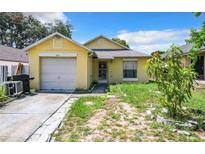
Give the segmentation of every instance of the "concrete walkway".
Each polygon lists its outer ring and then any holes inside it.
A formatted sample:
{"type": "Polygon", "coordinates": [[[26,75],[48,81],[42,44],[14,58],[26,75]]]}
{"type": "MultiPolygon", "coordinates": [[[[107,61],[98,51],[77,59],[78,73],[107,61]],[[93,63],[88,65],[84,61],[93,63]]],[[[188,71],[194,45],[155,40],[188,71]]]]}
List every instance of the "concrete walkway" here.
{"type": "Polygon", "coordinates": [[[93,93],[106,93],[108,85],[105,83],[100,83],[98,84],[94,87],[92,94],[93,93]]]}
{"type": "Polygon", "coordinates": [[[196,84],[195,85],[194,84],[195,88],[200,89],[205,89],[205,80],[196,80],[196,84]]]}
{"type": "Polygon", "coordinates": [[[62,107],[66,104],[70,98],[71,94],[57,94],[51,93],[53,94],[45,93],[39,93],[39,94],[32,96],[27,96],[9,103],[5,106],[0,109],[0,140],[1,142],[5,141],[9,141],[9,142],[13,141],[22,142],[29,140],[29,138],[37,132],[39,128],[41,128],[43,124],[47,121],[62,107]]]}

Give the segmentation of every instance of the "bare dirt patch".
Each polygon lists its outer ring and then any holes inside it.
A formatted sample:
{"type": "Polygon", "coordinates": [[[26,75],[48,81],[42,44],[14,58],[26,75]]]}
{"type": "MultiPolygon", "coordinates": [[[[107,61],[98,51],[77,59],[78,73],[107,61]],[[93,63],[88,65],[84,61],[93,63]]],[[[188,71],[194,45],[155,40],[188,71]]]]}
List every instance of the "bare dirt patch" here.
{"type": "Polygon", "coordinates": [[[87,134],[80,137],[80,141],[139,141],[143,140],[143,141],[147,140],[151,141],[153,140],[157,140],[158,138],[151,134],[147,134],[146,131],[151,129],[150,128],[149,123],[150,122],[145,119],[145,115],[143,114],[138,113],[136,109],[129,104],[124,102],[121,102],[121,100],[115,97],[109,97],[106,102],[106,105],[105,109],[96,110],[94,115],[88,120],[85,126],[89,129],[88,133],[87,134]]]}
{"type": "Polygon", "coordinates": [[[92,101],[88,101],[84,103],[85,105],[90,106],[94,104],[92,101]]]}
{"type": "Polygon", "coordinates": [[[201,139],[205,140],[205,131],[200,131],[202,132],[196,132],[196,136],[197,134],[201,139]]]}
{"type": "Polygon", "coordinates": [[[97,109],[99,110],[96,110],[94,115],[89,119],[87,123],[87,127],[89,127],[91,129],[96,129],[97,127],[105,116],[106,116],[106,110],[102,109],[97,109]]]}

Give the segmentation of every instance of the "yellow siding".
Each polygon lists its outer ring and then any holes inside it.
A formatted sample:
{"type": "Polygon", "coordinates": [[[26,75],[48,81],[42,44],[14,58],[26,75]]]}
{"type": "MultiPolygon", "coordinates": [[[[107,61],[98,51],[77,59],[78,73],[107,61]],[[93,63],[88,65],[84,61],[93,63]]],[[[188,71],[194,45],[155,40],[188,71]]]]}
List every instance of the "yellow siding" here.
{"type": "Polygon", "coordinates": [[[138,74],[138,78],[139,82],[148,82],[149,78],[149,77],[147,73],[147,60],[149,59],[145,58],[139,58],[138,61],[138,67],[137,65],[138,70],[137,68],[138,73],[136,74],[138,74]]]}
{"type": "MultiPolygon", "coordinates": [[[[112,60],[107,60],[108,68],[108,82],[111,83],[122,83],[123,81],[123,58],[116,58],[112,60]]],[[[148,82],[149,78],[147,72],[147,62],[148,58],[136,58],[137,60],[137,74],[138,82],[148,82]]],[[[94,60],[93,61],[93,80],[96,81],[98,80],[98,62],[101,61],[96,59],[94,60]]]]}
{"type": "Polygon", "coordinates": [[[92,61],[92,56],[90,56],[88,57],[88,61],[87,65],[88,71],[87,83],[88,85],[87,86],[88,88],[91,84],[93,80],[92,75],[92,71],[93,73],[92,68],[92,63],[93,59],[92,61]]]}
{"type": "MultiPolygon", "coordinates": [[[[87,89],[90,85],[88,78],[88,51],[83,48],[67,40],[62,38],[63,40],[63,47],[61,48],[54,48],[53,45],[53,38],[51,38],[34,47],[29,50],[28,53],[29,60],[30,66],[30,76],[35,78],[35,79],[31,81],[31,87],[37,89],[41,88],[40,87],[40,65],[41,67],[39,53],[42,52],[47,52],[51,53],[60,52],[76,52],[77,54],[77,88],[82,89],[87,89]]],[[[60,41],[56,42],[60,44],[60,41]]]]}
{"type": "Polygon", "coordinates": [[[94,49],[122,49],[124,48],[106,39],[102,38],[99,38],[85,45],[89,48],[94,49]]]}
{"type": "Polygon", "coordinates": [[[92,68],[93,69],[92,73],[93,77],[93,81],[97,81],[98,79],[98,60],[97,59],[93,59],[93,63],[92,68]]]}
{"type": "Polygon", "coordinates": [[[184,67],[185,65],[185,67],[188,66],[190,64],[190,60],[188,58],[186,54],[185,56],[183,56],[181,61],[184,67]]]}
{"type": "Polygon", "coordinates": [[[56,48],[62,48],[64,46],[63,39],[61,38],[53,38],[53,47],[56,48]]]}
{"type": "Polygon", "coordinates": [[[123,58],[116,58],[108,62],[108,72],[109,82],[112,83],[118,83],[122,82],[123,78],[123,58]]]}

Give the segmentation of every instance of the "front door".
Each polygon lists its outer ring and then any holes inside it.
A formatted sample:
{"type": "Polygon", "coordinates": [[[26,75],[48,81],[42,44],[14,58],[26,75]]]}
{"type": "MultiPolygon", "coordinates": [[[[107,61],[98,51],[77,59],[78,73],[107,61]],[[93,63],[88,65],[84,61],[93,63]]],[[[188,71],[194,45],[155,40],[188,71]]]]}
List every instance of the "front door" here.
{"type": "Polygon", "coordinates": [[[98,78],[99,82],[107,82],[107,62],[99,62],[98,69],[99,70],[98,73],[98,78]]]}

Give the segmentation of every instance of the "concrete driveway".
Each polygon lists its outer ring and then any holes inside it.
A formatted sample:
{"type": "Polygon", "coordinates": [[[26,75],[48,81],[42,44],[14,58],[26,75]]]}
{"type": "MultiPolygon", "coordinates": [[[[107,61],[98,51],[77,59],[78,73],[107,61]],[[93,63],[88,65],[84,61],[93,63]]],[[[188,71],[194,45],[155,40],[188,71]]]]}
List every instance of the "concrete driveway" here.
{"type": "Polygon", "coordinates": [[[68,100],[70,96],[70,94],[64,94],[44,93],[39,93],[39,94],[32,96],[27,96],[23,98],[21,98],[9,103],[5,106],[0,109],[0,141],[9,141],[7,142],[13,141],[22,142],[27,140],[40,126],[68,100]]]}

